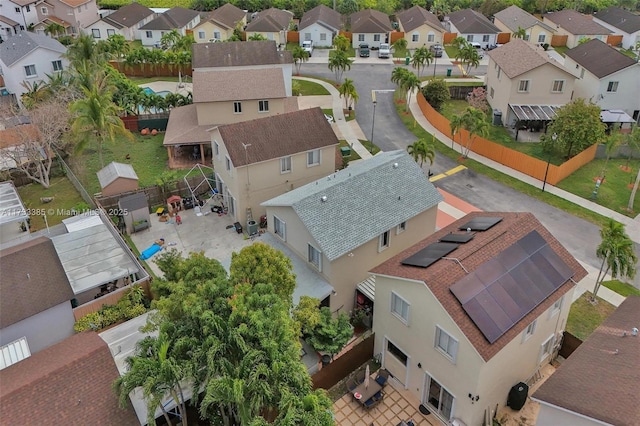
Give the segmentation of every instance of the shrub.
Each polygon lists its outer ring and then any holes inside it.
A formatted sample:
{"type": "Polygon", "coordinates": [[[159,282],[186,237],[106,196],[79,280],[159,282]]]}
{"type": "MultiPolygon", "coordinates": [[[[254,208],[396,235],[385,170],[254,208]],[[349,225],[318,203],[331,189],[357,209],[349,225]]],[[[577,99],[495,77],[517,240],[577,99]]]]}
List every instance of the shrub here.
{"type": "Polygon", "coordinates": [[[450,95],[448,87],[445,81],[441,79],[431,79],[429,83],[420,90],[427,101],[434,109],[439,110],[443,106],[444,102],[450,99],[450,95]]]}
{"type": "Polygon", "coordinates": [[[88,314],[78,320],[74,326],[74,330],[77,332],[88,330],[98,330],[121,321],[125,321],[136,317],[146,312],[149,303],[145,296],[144,291],[141,286],[135,285],[114,305],[103,305],[99,311],[88,314]]]}

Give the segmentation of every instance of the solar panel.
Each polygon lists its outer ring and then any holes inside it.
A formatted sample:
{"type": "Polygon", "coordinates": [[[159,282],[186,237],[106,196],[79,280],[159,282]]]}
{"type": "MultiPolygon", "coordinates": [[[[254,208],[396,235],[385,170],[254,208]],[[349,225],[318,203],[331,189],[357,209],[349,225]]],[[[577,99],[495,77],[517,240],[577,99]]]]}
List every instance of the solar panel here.
{"type": "Polygon", "coordinates": [[[445,242],[458,243],[463,244],[469,242],[472,238],[473,240],[474,235],[473,233],[469,233],[457,234],[450,233],[439,239],[440,242],[445,242]]]}
{"type": "Polygon", "coordinates": [[[450,291],[456,296],[465,311],[490,343],[494,342],[560,287],[573,275],[573,271],[553,250],[537,231],[532,231],[502,252],[450,287],[450,291]]]}
{"type": "Polygon", "coordinates": [[[459,227],[460,230],[485,231],[489,229],[500,222],[504,218],[500,217],[476,217],[465,224],[459,227]]]}
{"type": "Polygon", "coordinates": [[[433,243],[411,256],[405,259],[401,263],[404,265],[426,268],[444,256],[445,256],[457,248],[459,244],[451,243],[446,243],[436,242],[438,243],[433,243]]]}

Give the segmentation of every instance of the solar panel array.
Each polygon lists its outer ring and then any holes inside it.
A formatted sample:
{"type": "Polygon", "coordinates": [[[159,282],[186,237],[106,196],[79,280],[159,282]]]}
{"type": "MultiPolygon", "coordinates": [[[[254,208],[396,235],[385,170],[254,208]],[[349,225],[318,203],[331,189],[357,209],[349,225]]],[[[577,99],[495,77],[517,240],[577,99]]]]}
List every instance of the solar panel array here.
{"type": "Polygon", "coordinates": [[[572,269],[558,256],[537,231],[532,231],[514,244],[489,261],[485,263],[450,287],[451,291],[461,303],[463,308],[490,343],[494,342],[567,281],[573,274],[572,269]]]}
{"type": "Polygon", "coordinates": [[[476,217],[465,224],[459,227],[460,230],[481,231],[485,231],[502,221],[503,217],[476,217]]]}
{"type": "Polygon", "coordinates": [[[473,239],[474,235],[475,234],[468,232],[470,233],[464,233],[458,234],[450,233],[439,239],[440,242],[446,242],[463,244],[468,242],[473,239]]]}
{"type": "Polygon", "coordinates": [[[426,268],[444,256],[445,256],[457,248],[459,244],[441,242],[437,242],[429,245],[413,255],[405,259],[401,263],[404,265],[414,266],[426,268]]]}

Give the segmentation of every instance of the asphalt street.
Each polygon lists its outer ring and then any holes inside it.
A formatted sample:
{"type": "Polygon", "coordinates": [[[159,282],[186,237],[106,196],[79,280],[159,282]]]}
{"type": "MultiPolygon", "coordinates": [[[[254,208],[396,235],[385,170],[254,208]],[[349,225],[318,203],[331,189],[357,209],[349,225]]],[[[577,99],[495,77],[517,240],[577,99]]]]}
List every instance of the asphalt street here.
{"type": "MultiPolygon", "coordinates": [[[[596,248],[600,242],[599,227],[531,197],[527,196],[491,179],[468,170],[464,170],[433,183],[437,186],[485,211],[503,211],[512,212],[523,211],[532,212],[577,259],[596,268],[600,268],[600,263],[595,254],[596,248]]],[[[359,100],[355,107],[357,120],[367,138],[371,139],[373,125],[373,142],[383,150],[406,149],[416,138],[403,124],[396,112],[393,100],[393,91],[396,87],[390,80],[391,72],[396,65],[390,64],[356,64],[344,73],[344,78],[352,79],[359,95],[359,100]],[[371,94],[371,90],[376,90],[375,118],[371,94]]],[[[335,75],[328,69],[326,64],[314,64],[308,63],[303,65],[301,73],[307,75],[335,79],[335,75]]],[[[431,167],[431,171],[438,174],[458,166],[456,161],[440,156],[431,167]]],[[[446,70],[452,66],[438,65],[436,73],[445,76],[446,70]]],[[[486,66],[481,66],[473,73],[479,75],[486,73],[486,66]]],[[[433,65],[425,69],[425,74],[433,73],[433,65]]],[[[636,278],[635,285],[640,287],[640,280],[636,278]]],[[[640,247],[636,246],[636,251],[640,253],[640,247]]]]}

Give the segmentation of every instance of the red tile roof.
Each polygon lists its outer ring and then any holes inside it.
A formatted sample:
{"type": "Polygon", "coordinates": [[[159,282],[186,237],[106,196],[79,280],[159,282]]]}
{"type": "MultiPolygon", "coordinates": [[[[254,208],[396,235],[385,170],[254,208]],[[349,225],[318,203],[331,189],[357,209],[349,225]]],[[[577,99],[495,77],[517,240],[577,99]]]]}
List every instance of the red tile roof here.
{"type": "Polygon", "coordinates": [[[466,313],[459,301],[450,291],[450,287],[468,274],[455,262],[441,259],[427,268],[423,268],[401,265],[402,261],[450,232],[456,232],[458,228],[470,220],[477,217],[497,216],[504,218],[501,222],[484,232],[477,232],[471,241],[461,245],[447,257],[457,258],[467,271],[471,272],[501,252],[507,249],[531,231],[536,230],[556,253],[574,272],[573,281],[578,282],[588,274],[578,262],[531,213],[485,212],[473,212],[435,233],[417,244],[395,256],[372,270],[376,274],[397,277],[425,282],[427,286],[451,317],[457,324],[485,361],[489,360],[494,356],[508,343],[521,333],[533,320],[537,318],[563,295],[573,288],[574,284],[570,279],[493,343],[489,343],[480,330],[466,313]]]}
{"type": "Polygon", "coordinates": [[[3,421],[14,425],[54,424],[77,425],[98,425],[139,426],[137,417],[131,408],[123,409],[118,406],[118,399],[111,386],[119,374],[107,345],[95,332],[85,332],[73,336],[28,358],[0,371],[0,411],[3,421]]]}

